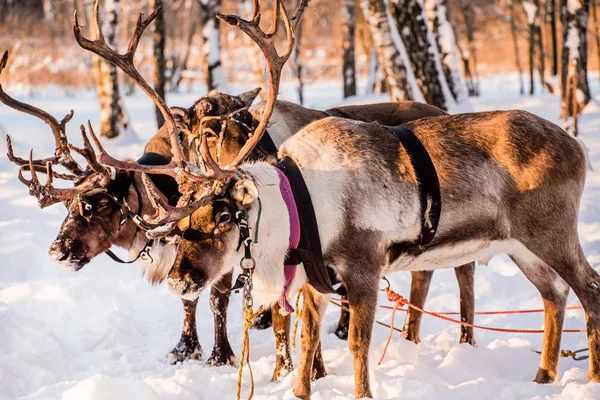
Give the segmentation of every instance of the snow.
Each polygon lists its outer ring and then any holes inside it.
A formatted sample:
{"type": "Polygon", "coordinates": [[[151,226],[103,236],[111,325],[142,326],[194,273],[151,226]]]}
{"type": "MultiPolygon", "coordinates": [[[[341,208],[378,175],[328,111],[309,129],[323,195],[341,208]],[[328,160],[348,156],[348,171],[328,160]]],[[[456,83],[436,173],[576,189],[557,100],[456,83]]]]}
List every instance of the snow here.
{"type": "MultiPolygon", "coordinates": [[[[41,211],[16,176],[16,168],[3,156],[0,160],[0,323],[0,399],[149,399],[230,399],[235,397],[237,369],[233,367],[208,367],[200,360],[171,366],[165,355],[178,343],[183,314],[180,300],[169,293],[165,286],[152,287],[141,276],[141,267],[118,265],[102,254],[79,272],[71,272],[54,265],[45,254],[66,212],[60,204],[41,211]]],[[[376,324],[370,354],[372,389],[377,399],[462,399],[466,398],[539,399],[600,399],[600,383],[586,384],[588,362],[560,359],[560,381],[545,386],[532,383],[540,358],[533,350],[540,349],[542,336],[475,331],[478,348],[458,344],[459,327],[425,316],[419,346],[394,335],[382,366],[376,366],[389,331],[376,324]]],[[[541,296],[507,257],[495,257],[487,267],[478,267],[475,279],[476,310],[541,308],[541,296]]],[[[594,268],[600,268],[600,206],[597,200],[600,193],[600,109],[594,102],[581,114],[580,136],[590,150],[591,161],[597,172],[589,172],[581,208],[579,230],[586,255],[594,268]]],[[[353,362],[346,345],[333,334],[340,311],[332,305],[325,316],[322,341],[328,376],[313,383],[313,399],[353,399],[353,362]]],[[[482,97],[471,101],[476,110],[524,108],[558,123],[559,102],[556,96],[520,97],[516,73],[482,79],[482,97]]],[[[293,371],[280,382],[269,382],[274,368],[275,348],[272,330],[251,332],[251,358],[256,386],[255,399],[291,399],[297,371],[293,371]]],[[[54,142],[44,123],[0,105],[0,122],[13,137],[16,152],[22,156],[34,145],[38,155],[48,155],[54,142]]],[[[90,118],[97,127],[99,108],[94,94],[86,91],[70,98],[50,90],[37,98],[19,97],[60,117],[75,107],[75,117],[68,129],[74,143],[80,145],[77,125],[90,118]]],[[[456,280],[452,269],[435,272],[426,309],[457,312],[459,305],[456,280]]],[[[124,99],[142,143],[155,132],[152,102],[139,94],[124,99]]],[[[307,106],[325,108],[342,103],[342,82],[309,83],[305,88],[307,106]]],[[[509,328],[542,328],[542,314],[477,316],[477,324],[509,328]]],[[[213,344],[212,317],[205,292],[198,306],[198,332],[206,360],[213,344]]],[[[229,335],[234,350],[240,354],[243,327],[240,295],[233,295],[229,311],[229,335]]],[[[106,144],[119,157],[136,157],[142,153],[143,144],[106,144]]],[[[561,348],[574,350],[587,347],[585,334],[564,334],[561,348]]],[[[389,277],[395,290],[407,296],[411,274],[396,273],[389,277]]],[[[586,325],[582,311],[568,311],[564,328],[581,329],[586,325]]],[[[187,94],[170,94],[170,105],[190,105],[197,97],[187,94]]],[[[296,99],[292,82],[282,86],[281,99],[296,99]]],[[[347,102],[386,101],[385,95],[351,98],[347,102]]],[[[389,311],[379,309],[376,319],[389,323],[389,311]]],[[[246,371],[242,392],[244,398],[250,390],[246,371]]],[[[567,304],[580,304],[572,293],[567,304]]],[[[596,80],[591,80],[593,93],[599,92],[596,80]]],[[[250,85],[236,88],[235,93],[250,89],[250,85]]],[[[298,366],[298,349],[293,360],[298,366]]],[[[403,316],[397,315],[398,328],[403,316]]]]}

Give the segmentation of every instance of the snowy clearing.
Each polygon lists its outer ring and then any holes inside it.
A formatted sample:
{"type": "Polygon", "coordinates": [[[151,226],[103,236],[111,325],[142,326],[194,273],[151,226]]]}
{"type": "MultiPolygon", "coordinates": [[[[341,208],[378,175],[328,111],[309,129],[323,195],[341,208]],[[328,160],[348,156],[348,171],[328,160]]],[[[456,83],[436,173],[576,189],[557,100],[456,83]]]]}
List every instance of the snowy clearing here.
{"type": "MultiPolygon", "coordinates": [[[[206,367],[202,361],[170,365],[165,356],[179,340],[182,317],[181,300],[169,294],[165,286],[153,287],[142,279],[140,266],[119,266],[103,254],[76,274],[51,263],[46,252],[65,214],[60,204],[41,211],[16,177],[16,168],[3,156],[0,160],[0,339],[0,399],[142,399],[235,399],[237,369],[232,367],[206,367]]],[[[540,349],[542,336],[475,331],[478,348],[458,344],[459,326],[424,316],[421,335],[424,342],[417,346],[395,335],[382,366],[376,366],[389,331],[376,324],[370,357],[373,394],[377,399],[492,399],[600,399],[600,383],[586,384],[588,361],[560,360],[560,382],[543,386],[531,382],[538,368],[539,356],[531,350],[540,349]]],[[[476,269],[476,311],[542,307],[540,295],[507,257],[495,257],[488,266],[476,269]]],[[[595,172],[590,172],[581,206],[579,230],[586,255],[593,268],[600,269],[600,132],[600,106],[591,102],[581,119],[580,136],[589,148],[595,172]]],[[[331,305],[326,316],[323,339],[324,359],[329,375],[313,384],[313,400],[354,398],[352,360],[346,345],[333,334],[340,310],[331,305]]],[[[476,110],[505,109],[525,109],[558,123],[558,96],[518,97],[517,76],[508,75],[482,81],[482,98],[471,101],[476,110]]],[[[280,382],[269,383],[274,367],[275,353],[272,331],[251,331],[251,359],[256,381],[255,399],[291,399],[296,371],[280,382]]],[[[32,146],[38,155],[52,149],[53,141],[49,128],[37,120],[0,105],[0,123],[12,135],[16,153],[23,157],[32,146]]],[[[25,99],[61,118],[73,107],[76,115],[68,130],[73,142],[78,144],[78,125],[89,118],[97,125],[99,107],[93,92],[70,97],[48,91],[43,97],[25,99]]],[[[129,138],[108,146],[119,157],[141,156],[144,141],[154,134],[154,109],[150,101],[140,94],[124,99],[139,140],[129,138]]],[[[457,284],[453,270],[436,271],[426,306],[428,310],[459,311],[457,284]]],[[[476,316],[476,324],[508,328],[540,329],[543,325],[543,314],[476,316]]],[[[341,103],[341,85],[313,84],[306,87],[307,106],[327,108],[341,103]]],[[[207,293],[202,296],[198,310],[198,334],[207,358],[213,343],[212,314],[207,306],[207,293]]],[[[236,354],[241,347],[242,325],[240,295],[233,295],[229,315],[229,336],[236,354]]],[[[562,349],[587,348],[585,333],[563,334],[562,349]]],[[[565,323],[567,330],[586,327],[582,310],[568,311],[565,323]]],[[[394,290],[408,296],[410,273],[390,275],[394,290]]],[[[203,91],[197,95],[183,94],[166,98],[170,105],[190,105],[203,91]]],[[[283,86],[281,99],[296,100],[292,85],[283,86]]],[[[377,319],[389,323],[389,311],[379,310],[377,319]]],[[[352,98],[353,103],[386,98],[352,98]]],[[[248,394],[249,379],[244,379],[243,396],[248,394]]],[[[572,293],[567,304],[580,304],[572,293]]],[[[401,328],[402,314],[397,315],[397,326],[401,328]]],[[[596,84],[591,93],[600,92],[596,84]]],[[[379,303],[386,304],[383,294],[379,303]]],[[[297,365],[298,350],[293,358],[297,365]]]]}

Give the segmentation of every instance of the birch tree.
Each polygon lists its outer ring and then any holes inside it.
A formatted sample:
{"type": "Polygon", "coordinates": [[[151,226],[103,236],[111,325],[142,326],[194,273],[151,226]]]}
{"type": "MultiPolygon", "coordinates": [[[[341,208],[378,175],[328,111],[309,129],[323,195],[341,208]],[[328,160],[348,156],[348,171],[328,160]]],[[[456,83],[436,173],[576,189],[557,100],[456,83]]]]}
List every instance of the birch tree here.
{"type": "Polygon", "coordinates": [[[458,47],[463,64],[464,73],[469,96],[479,96],[479,85],[477,71],[477,61],[475,39],[475,14],[472,0],[460,0],[461,9],[464,21],[465,33],[464,41],[458,41],[458,47]]]}
{"type": "Polygon", "coordinates": [[[564,116],[573,114],[572,104],[576,103],[577,109],[582,110],[585,105],[590,101],[590,93],[587,76],[587,25],[589,13],[589,0],[561,0],[560,4],[560,8],[563,31],[562,64],[561,67],[561,93],[563,113],[564,116]],[[569,78],[573,78],[576,84],[571,93],[567,93],[567,89],[569,78]],[[573,71],[574,76],[569,76],[569,71],[573,71]],[[571,98],[573,94],[577,95],[575,99],[571,98]]]}
{"type": "Polygon", "coordinates": [[[216,13],[221,11],[221,0],[197,0],[200,8],[200,21],[202,41],[202,62],[204,78],[208,91],[216,90],[219,91],[225,91],[225,76],[221,62],[220,22],[220,20],[216,17],[216,13]]]}
{"type": "Polygon", "coordinates": [[[380,64],[385,72],[387,85],[388,90],[392,101],[414,100],[415,96],[414,91],[419,89],[412,86],[415,84],[413,76],[412,83],[409,78],[412,73],[405,50],[400,40],[394,41],[392,29],[384,0],[360,0],[360,5],[364,16],[369,26],[378,58],[380,64]]]}
{"type": "Polygon", "coordinates": [[[449,104],[454,104],[454,99],[449,89],[442,69],[437,46],[428,25],[422,0],[390,0],[390,10],[408,54],[417,83],[426,102],[448,111],[449,104]]]}
{"type": "MultiPolygon", "coordinates": [[[[153,78],[154,88],[158,95],[165,99],[165,57],[164,53],[165,45],[165,30],[164,11],[157,15],[153,24],[153,51],[154,55],[153,59],[154,69],[153,78]]],[[[155,114],[158,128],[162,127],[165,121],[161,111],[155,106],[155,114]]],[[[149,0],[149,7],[152,11],[163,5],[163,0],[149,0]]]]}
{"type": "Polygon", "coordinates": [[[343,0],[341,12],[342,33],[343,67],[342,66],[343,76],[344,98],[356,95],[356,75],[355,52],[355,27],[356,23],[355,8],[355,0],[343,0]]]}
{"type": "MultiPolygon", "coordinates": [[[[247,56],[250,61],[250,63],[256,84],[262,89],[259,95],[264,102],[267,97],[268,91],[266,90],[268,86],[265,73],[265,69],[261,55],[260,49],[256,45],[248,36],[244,34],[243,39],[245,44],[245,48],[247,52],[247,56]]],[[[241,0],[239,5],[240,11],[240,15],[244,16],[245,19],[251,19],[253,8],[252,0],[241,0]]]]}
{"type": "Polygon", "coordinates": [[[425,5],[427,18],[437,46],[444,75],[446,79],[449,89],[457,103],[461,103],[467,101],[467,94],[463,77],[460,67],[458,55],[456,51],[456,40],[453,27],[448,19],[446,0],[426,0],[425,5]]]}
{"type": "MultiPolygon", "coordinates": [[[[127,118],[119,91],[117,68],[113,65],[101,59],[98,56],[92,55],[92,64],[96,82],[96,88],[100,103],[101,109],[100,113],[101,135],[108,138],[113,138],[118,136],[129,129],[129,123],[127,118]]],[[[120,0],[105,0],[104,5],[104,13],[101,13],[102,22],[101,26],[107,43],[111,48],[118,48],[116,43],[119,32],[120,0]]],[[[93,25],[90,22],[93,14],[94,0],[85,0],[85,7],[88,24],[90,28],[90,35],[94,38],[93,25]]]]}

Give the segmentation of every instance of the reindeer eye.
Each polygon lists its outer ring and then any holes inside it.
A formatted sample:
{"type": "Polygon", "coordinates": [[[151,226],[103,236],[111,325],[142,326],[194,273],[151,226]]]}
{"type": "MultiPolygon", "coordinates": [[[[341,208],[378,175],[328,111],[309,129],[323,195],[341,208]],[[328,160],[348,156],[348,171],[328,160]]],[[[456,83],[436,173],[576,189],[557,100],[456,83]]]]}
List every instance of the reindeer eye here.
{"type": "Polygon", "coordinates": [[[109,204],[109,201],[105,200],[101,201],[100,201],[97,206],[98,209],[106,208],[109,204]]]}
{"type": "Polygon", "coordinates": [[[220,216],[219,215],[218,224],[221,224],[229,222],[231,219],[231,214],[228,212],[223,212],[220,216]]]}

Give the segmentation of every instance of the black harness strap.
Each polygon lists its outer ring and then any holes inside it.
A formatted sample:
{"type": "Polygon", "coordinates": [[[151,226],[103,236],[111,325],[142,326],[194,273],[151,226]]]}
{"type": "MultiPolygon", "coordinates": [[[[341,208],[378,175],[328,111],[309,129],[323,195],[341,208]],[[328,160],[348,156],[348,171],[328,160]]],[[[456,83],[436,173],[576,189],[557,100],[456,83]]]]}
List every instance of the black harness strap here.
{"type": "Polygon", "coordinates": [[[285,265],[296,265],[302,262],[304,266],[305,272],[310,283],[316,290],[324,294],[336,292],[332,285],[328,270],[325,265],[322,252],[317,222],[311,198],[301,173],[295,162],[290,157],[285,157],[275,165],[279,169],[286,175],[290,183],[295,200],[297,206],[301,229],[300,240],[297,249],[290,249],[286,256],[285,265]]]}
{"type": "Polygon", "coordinates": [[[421,142],[412,131],[402,126],[396,126],[394,127],[386,126],[399,140],[408,154],[415,171],[419,192],[421,211],[421,234],[419,240],[419,245],[428,245],[433,239],[437,230],[441,213],[441,199],[439,179],[434,165],[429,154],[421,142]]]}
{"type": "Polygon", "coordinates": [[[278,148],[277,147],[274,143],[272,139],[272,138],[267,131],[265,131],[258,143],[257,146],[260,150],[269,155],[276,156],[278,152],[278,148]]]}

